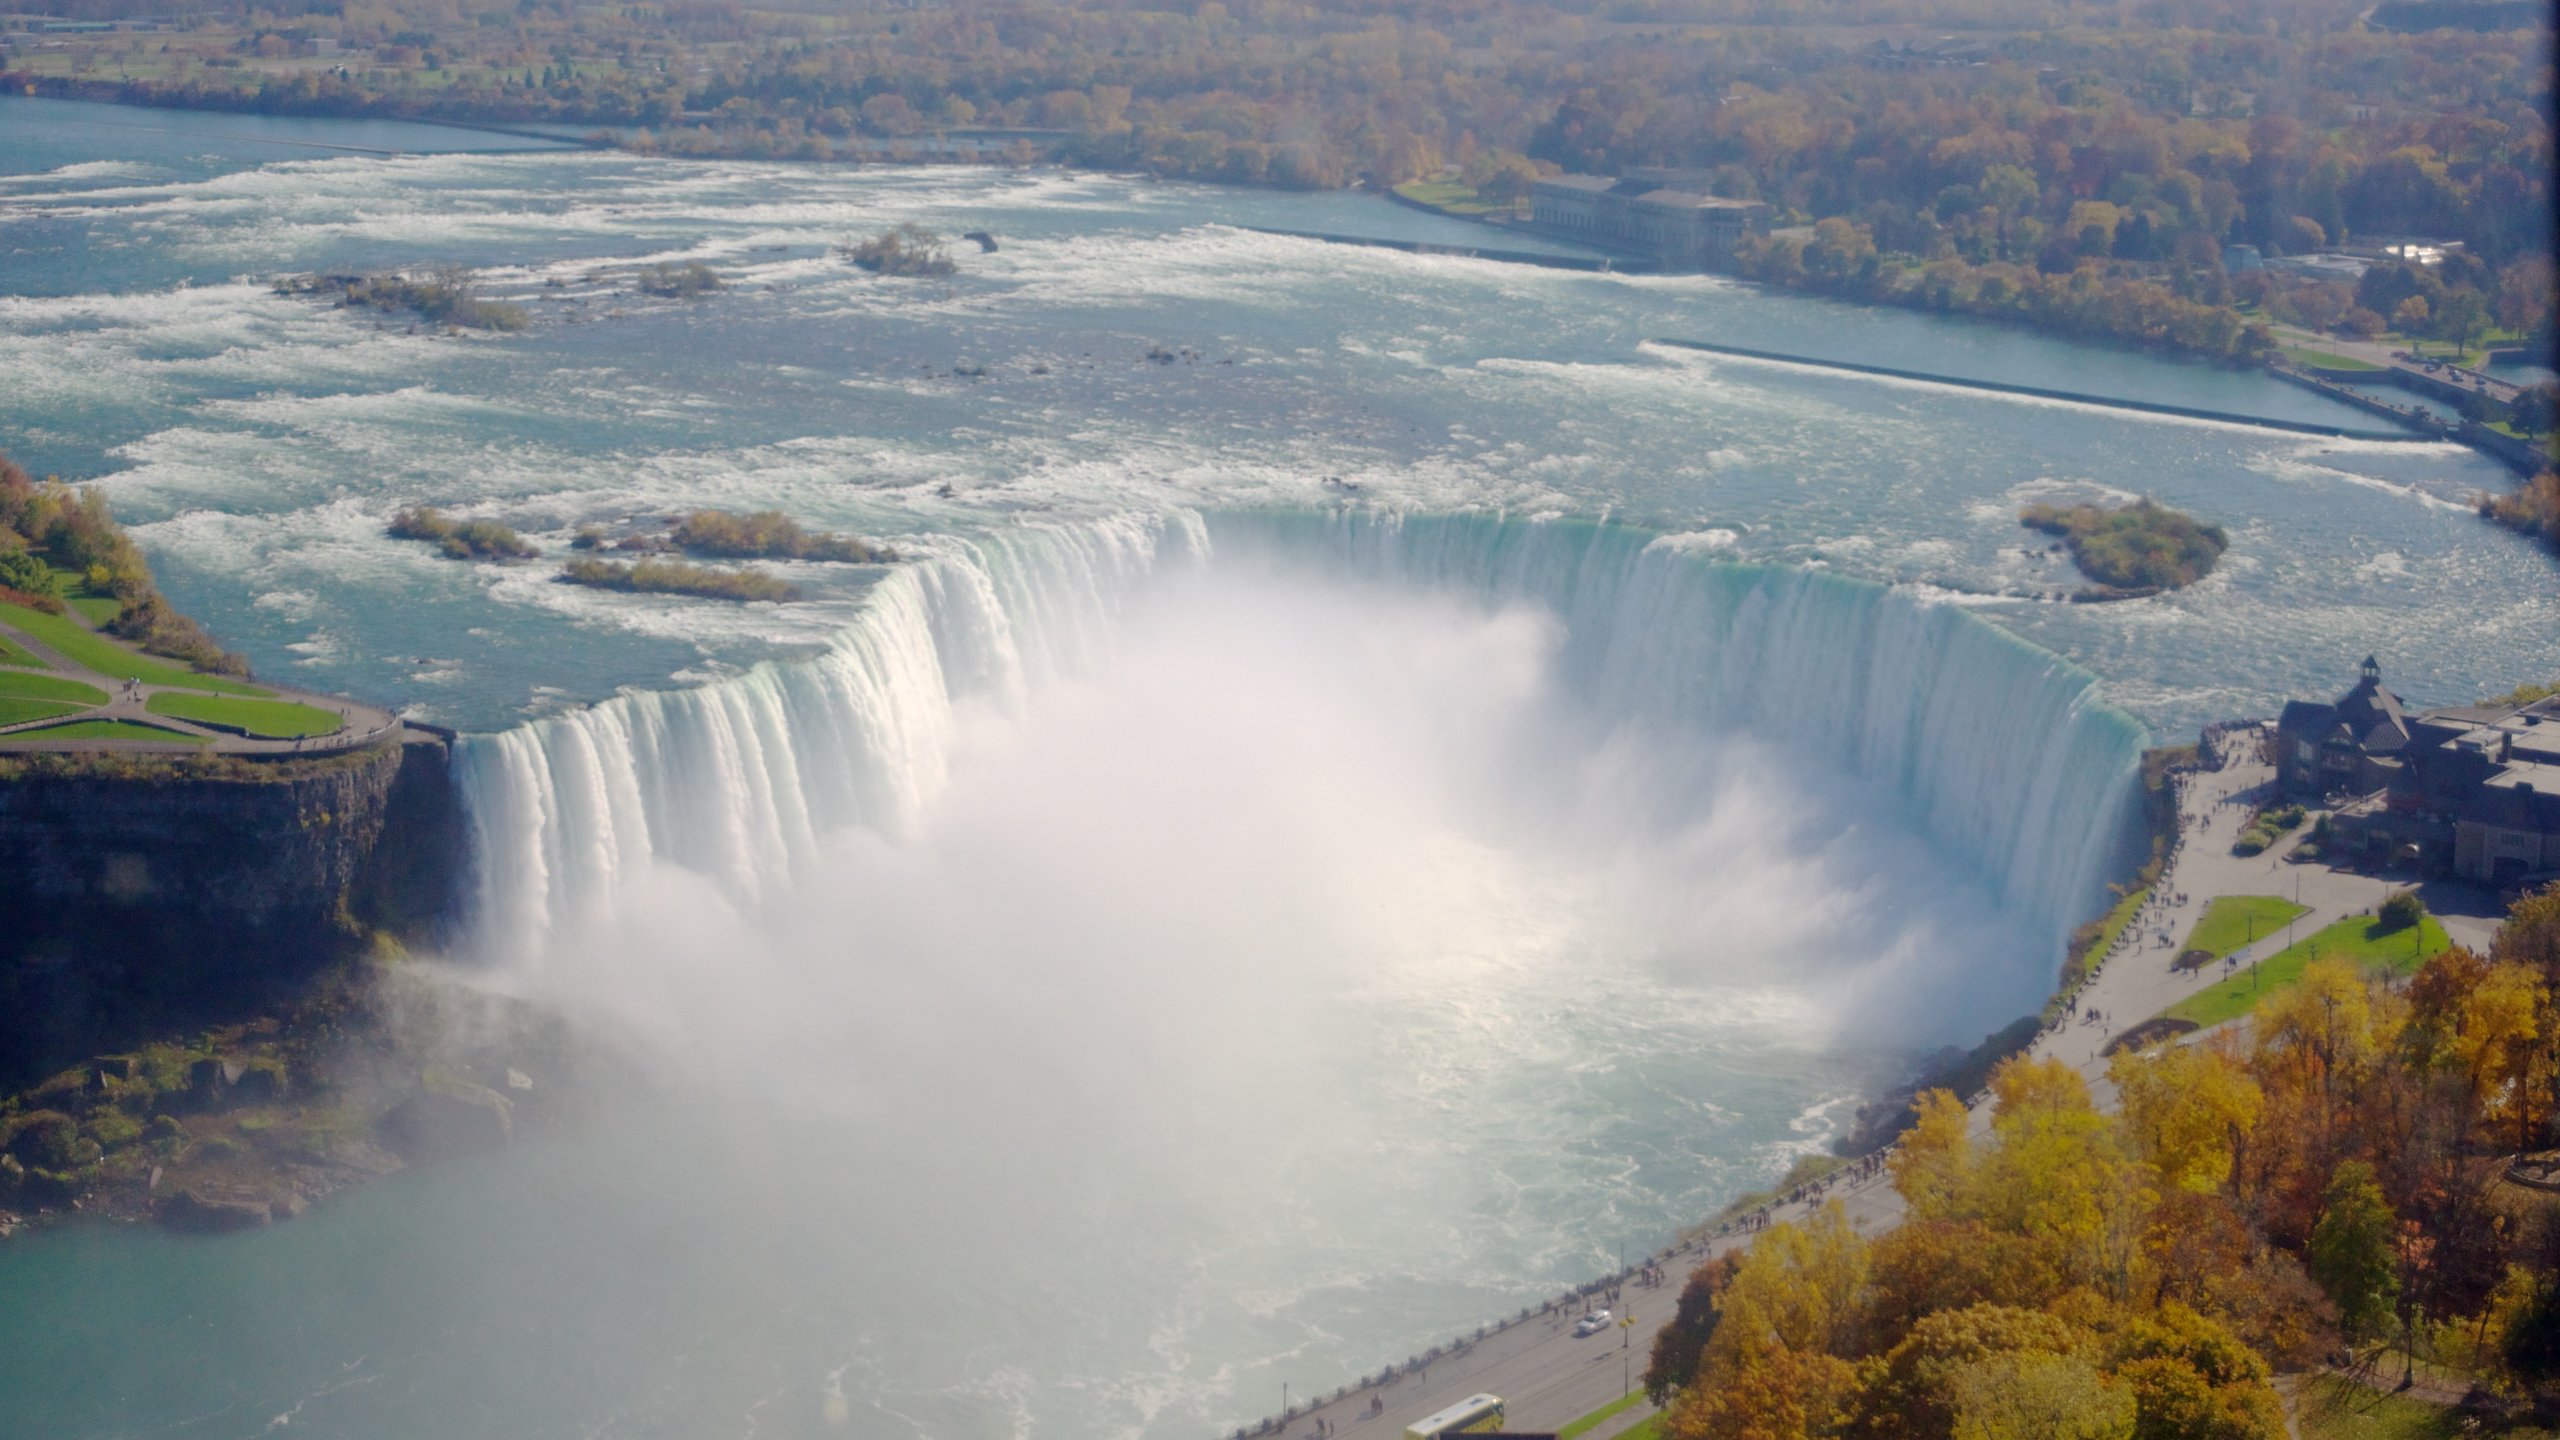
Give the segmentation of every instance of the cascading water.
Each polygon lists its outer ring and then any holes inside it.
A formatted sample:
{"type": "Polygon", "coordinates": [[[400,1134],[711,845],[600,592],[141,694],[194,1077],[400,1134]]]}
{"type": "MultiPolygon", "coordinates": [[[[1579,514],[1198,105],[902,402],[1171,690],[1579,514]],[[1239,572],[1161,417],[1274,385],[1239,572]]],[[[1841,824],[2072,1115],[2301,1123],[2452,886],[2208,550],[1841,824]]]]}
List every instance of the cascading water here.
{"type": "Polygon", "coordinates": [[[893,570],[871,594],[866,613],[826,653],[696,688],[632,693],[579,712],[462,742],[459,771],[477,831],[479,882],[474,930],[488,954],[524,958],[549,936],[602,913],[643,861],[664,860],[710,877],[736,902],[749,905],[791,884],[827,833],[857,825],[895,836],[908,828],[942,779],[959,699],[983,698],[1008,707],[1049,678],[1089,672],[1107,652],[1118,614],[1152,577],[1227,549],[1313,562],[1359,577],[1544,607],[1564,622],[1560,675],[1602,717],[1764,735],[1815,767],[1838,768],[1899,799],[1926,834],[1983,876],[2005,906],[2057,938],[2091,909],[2122,846],[2143,727],[2099,699],[2090,674],[1953,606],[1807,569],[1718,563],[1712,547],[1617,524],[1490,517],[1256,512],[1199,517],[1183,512],[1075,528],[1028,527],[944,545],[931,558],[893,570]]]}

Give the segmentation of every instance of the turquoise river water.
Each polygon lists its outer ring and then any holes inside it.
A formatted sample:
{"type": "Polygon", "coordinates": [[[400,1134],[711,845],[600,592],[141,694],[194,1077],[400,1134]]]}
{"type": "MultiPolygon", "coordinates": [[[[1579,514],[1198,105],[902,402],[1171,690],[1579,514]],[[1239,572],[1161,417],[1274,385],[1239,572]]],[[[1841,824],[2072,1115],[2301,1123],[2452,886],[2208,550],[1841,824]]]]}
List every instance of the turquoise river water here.
{"type": "Polygon", "coordinates": [[[527,994],[643,1057],[654,1084],[575,1130],[333,1197],[290,1225],[214,1239],[75,1224],[0,1244],[0,1432],[13,1436],[1210,1436],[1555,1291],[1778,1174],[1922,1049],[1969,1040],[2035,1004],[2119,854],[2127,776],[2142,744],[2340,684],[2368,651],[2412,699],[2453,701],[2560,672],[2560,594],[2547,559],[2468,508],[2509,476],[2457,446],[2334,440],[1681,352],[1673,337],[2353,427],[2366,419],[2272,380],[1938,318],[1836,305],[1708,277],[1628,278],[1323,245],[1261,228],[1482,243],[1482,231],[1359,196],[1234,192],[1094,174],[665,162],[444,129],[181,114],[0,98],[0,446],[30,466],[103,483],[179,602],[269,675],[454,727],[479,864],[442,965],[457,982],[527,994]],[[578,526],[634,531],[709,504],[766,507],[893,544],[896,566],[777,565],[803,600],[751,606],[601,593],[552,578],[578,526]],[[2077,580],[2014,516],[2026,501],[2141,494],[2225,525],[2232,550],[2205,584],[2137,604],[2054,604],[2077,580]],[[520,334],[459,337],[273,292],[281,275],[460,265],[532,315],[520,334]],[[868,277],[829,249],[902,220],[999,238],[938,281],[868,277]],[[553,559],[459,564],[383,533],[414,502],[514,525],[553,559]],[[699,258],[727,285],[691,301],[638,294],[637,266],[699,258]]]}

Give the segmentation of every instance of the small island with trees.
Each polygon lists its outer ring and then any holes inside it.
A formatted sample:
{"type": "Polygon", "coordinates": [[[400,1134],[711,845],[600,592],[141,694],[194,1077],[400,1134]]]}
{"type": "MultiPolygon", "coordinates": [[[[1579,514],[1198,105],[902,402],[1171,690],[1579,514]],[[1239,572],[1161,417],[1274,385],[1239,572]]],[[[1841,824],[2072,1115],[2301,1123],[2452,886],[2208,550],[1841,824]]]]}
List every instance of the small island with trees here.
{"type": "Polygon", "coordinates": [[[2021,523],[2031,529],[2062,538],[2076,565],[2095,585],[2074,594],[2075,601],[2137,598],[2192,584],[2209,574],[2229,543],[2225,530],[2143,498],[2121,507],[2087,504],[2065,507],[2034,503],[2021,510],[2021,523]]]}
{"type": "Polygon", "coordinates": [[[526,542],[512,528],[492,520],[451,521],[432,506],[409,506],[396,513],[386,530],[394,538],[434,542],[446,557],[468,560],[511,560],[536,558],[540,549],[526,542]]]}
{"type": "Polygon", "coordinates": [[[867,241],[837,246],[838,254],[862,269],[885,276],[910,277],[935,277],[956,274],[957,266],[946,243],[938,233],[908,221],[884,231],[867,241]]]}
{"type": "Polygon", "coordinates": [[[526,329],[530,314],[520,305],[480,298],[475,278],[465,269],[450,266],[437,268],[423,276],[395,273],[369,275],[297,275],[274,282],[275,294],[333,299],[340,308],[368,307],[387,314],[406,311],[427,322],[457,330],[511,332],[526,329]]]}
{"type": "Polygon", "coordinates": [[[695,556],[734,559],[783,559],[864,564],[892,562],[898,558],[894,552],[854,536],[805,530],[798,522],[776,509],[740,514],[714,509],[697,510],[677,521],[671,536],[674,547],[695,556]]]}
{"type": "Polygon", "coordinates": [[[630,593],[658,593],[743,601],[786,602],[800,598],[798,589],[757,567],[725,569],[658,557],[629,562],[579,557],[568,562],[559,578],[566,583],[630,593]]]}

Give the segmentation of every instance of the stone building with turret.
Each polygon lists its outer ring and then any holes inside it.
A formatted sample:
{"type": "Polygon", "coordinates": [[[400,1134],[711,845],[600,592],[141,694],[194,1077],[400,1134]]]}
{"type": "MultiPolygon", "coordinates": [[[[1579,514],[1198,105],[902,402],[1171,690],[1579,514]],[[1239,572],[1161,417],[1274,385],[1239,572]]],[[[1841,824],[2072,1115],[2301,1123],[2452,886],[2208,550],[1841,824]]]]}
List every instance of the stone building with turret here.
{"type": "Polygon", "coordinates": [[[2290,701],[2276,724],[2276,758],[2280,785],[2292,795],[2333,804],[2333,833],[2342,848],[2372,857],[2418,857],[2423,863],[2481,883],[2506,886],[2560,873],[2560,697],[2412,712],[2382,682],[2377,661],[2367,657],[2355,686],[2332,703],[2290,701]]]}

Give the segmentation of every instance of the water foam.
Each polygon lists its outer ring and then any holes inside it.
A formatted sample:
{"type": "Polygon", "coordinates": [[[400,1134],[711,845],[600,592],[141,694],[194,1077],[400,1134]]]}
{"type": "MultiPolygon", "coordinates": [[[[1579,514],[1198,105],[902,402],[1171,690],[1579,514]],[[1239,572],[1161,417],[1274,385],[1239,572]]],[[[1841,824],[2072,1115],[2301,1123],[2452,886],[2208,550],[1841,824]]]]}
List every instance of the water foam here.
{"type": "Polygon", "coordinates": [[[1953,606],[1808,569],[1717,563],[1686,542],[1607,523],[1347,512],[1164,514],[1070,527],[1024,527],[956,543],[884,580],[825,653],[690,689],[631,692],[596,706],[462,742],[458,767],[476,827],[480,871],[473,930],[490,953],[527,960],[553,935],[603,915],[650,860],[704,874],[742,906],[787,893],[830,834],[854,827],[905,834],[942,783],[954,738],[955,704],[978,699],[1009,708],[1049,679],[1090,673],[1110,652],[1116,620],[1151,577],[1222,554],[1266,554],[1502,605],[1537,604],[1564,622],[1559,676],[1604,719],[1709,733],[1743,731],[1772,739],[1815,774],[1846,773],[1893,800],[1934,842],[1980,874],[2006,907],[2057,938],[2092,907],[2120,850],[2142,727],[2098,698],[2092,675],[1953,606]]]}

